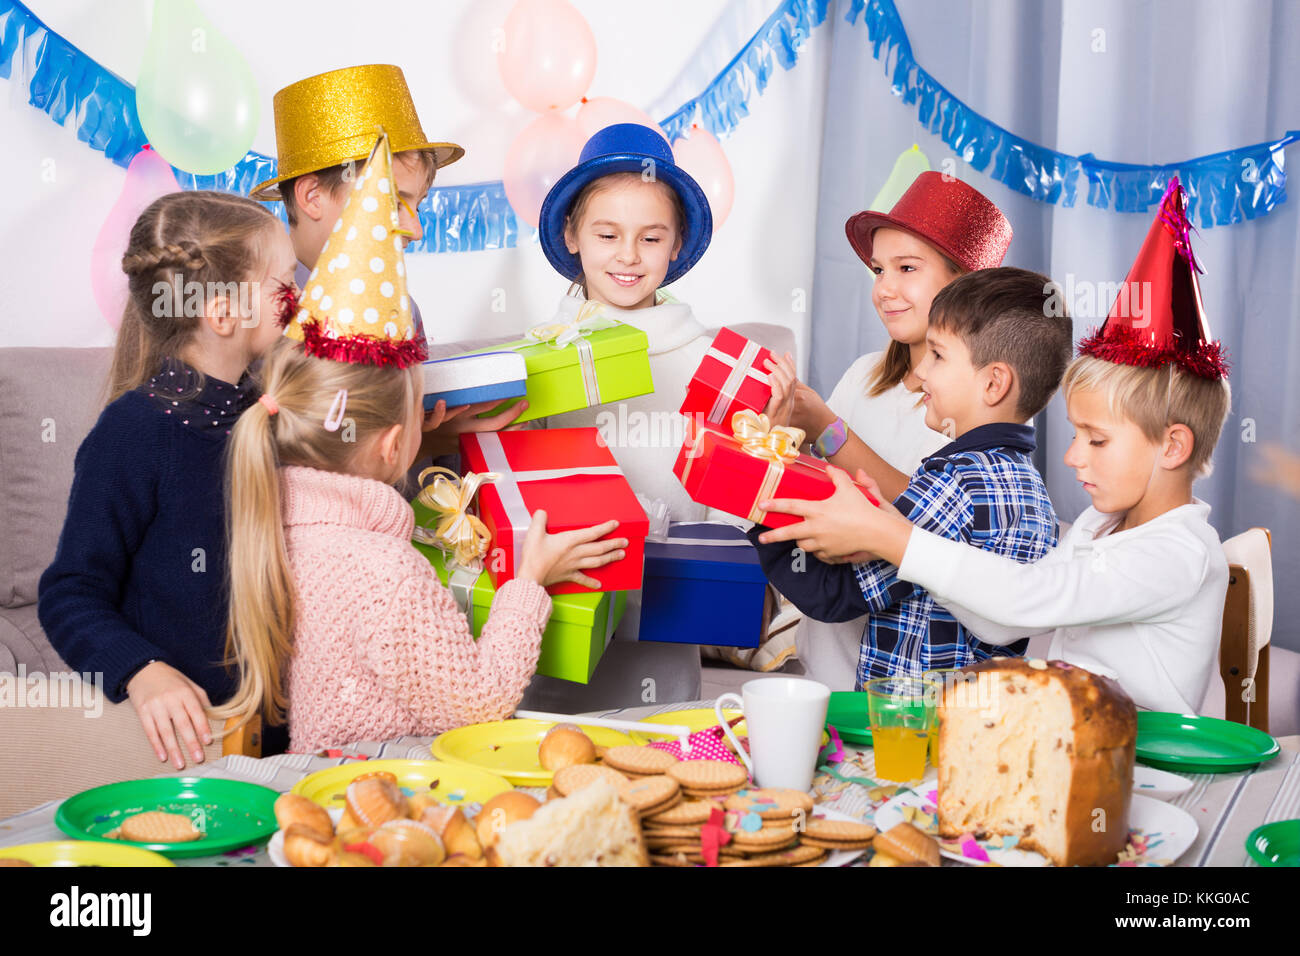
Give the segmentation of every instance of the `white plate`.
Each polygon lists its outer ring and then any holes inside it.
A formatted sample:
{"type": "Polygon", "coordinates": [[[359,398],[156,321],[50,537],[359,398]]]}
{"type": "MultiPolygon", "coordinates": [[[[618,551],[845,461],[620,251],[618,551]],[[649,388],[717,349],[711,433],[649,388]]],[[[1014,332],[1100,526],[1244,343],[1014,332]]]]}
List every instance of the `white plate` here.
{"type": "MultiPolygon", "coordinates": [[[[274,865],[280,867],[291,867],[284,854],[284,831],[277,830],[272,836],[267,846],[267,853],[274,865]]],[[[819,866],[826,867],[841,867],[846,866],[862,854],[864,850],[834,851],[819,866]]],[[[831,820],[840,820],[859,823],[863,821],[844,813],[828,808],[816,808],[812,814],[813,818],[823,818],[831,820]]],[[[337,824],[342,815],[342,808],[335,808],[328,811],[333,822],[337,824]]]]}
{"type": "MultiPolygon", "coordinates": [[[[1194,819],[1184,811],[1162,801],[1135,793],[1131,801],[1129,820],[1130,835],[1139,854],[1135,860],[1124,865],[1170,866],[1192,845],[1198,833],[1198,827],[1194,819]]],[[[929,804],[933,791],[918,792],[908,791],[899,794],[875,812],[875,825],[880,832],[886,831],[904,820],[903,807],[922,808],[929,804]]],[[[1038,852],[1001,847],[1001,838],[977,841],[992,862],[1003,866],[1024,867],[1040,867],[1052,864],[1038,852]]],[[[941,844],[940,851],[943,856],[963,863],[972,864],[976,862],[941,844]]]]}
{"type": "Polygon", "coordinates": [[[1138,764],[1134,767],[1133,790],[1135,794],[1163,800],[1174,799],[1192,788],[1192,781],[1186,777],[1178,774],[1138,764]]]}

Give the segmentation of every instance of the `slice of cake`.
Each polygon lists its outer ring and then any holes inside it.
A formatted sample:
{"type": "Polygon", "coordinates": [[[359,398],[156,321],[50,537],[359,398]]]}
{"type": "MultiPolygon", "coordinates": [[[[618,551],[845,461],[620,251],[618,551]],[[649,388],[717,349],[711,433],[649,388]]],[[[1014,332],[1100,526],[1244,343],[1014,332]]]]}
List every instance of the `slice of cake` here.
{"type": "Polygon", "coordinates": [[[634,810],[621,800],[615,787],[603,780],[598,780],[567,797],[548,801],[528,819],[509,824],[501,830],[495,846],[487,852],[492,865],[531,867],[560,866],[632,867],[649,865],[638,818],[634,810]]]}
{"type": "Polygon", "coordinates": [[[947,684],[939,707],[938,764],[938,815],[940,836],[1017,836],[1021,847],[1039,852],[1059,866],[1110,864],[1126,846],[1137,726],[1135,704],[1116,682],[1062,662],[999,658],[965,669],[966,678],[947,684]]]}

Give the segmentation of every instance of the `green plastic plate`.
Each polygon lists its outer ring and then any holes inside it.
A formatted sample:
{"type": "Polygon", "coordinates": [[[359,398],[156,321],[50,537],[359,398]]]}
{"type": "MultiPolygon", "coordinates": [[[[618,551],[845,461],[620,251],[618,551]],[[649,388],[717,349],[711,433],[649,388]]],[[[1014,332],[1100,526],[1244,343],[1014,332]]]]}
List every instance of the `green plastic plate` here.
{"type": "Polygon", "coordinates": [[[1274,757],[1280,752],[1280,745],[1269,734],[1242,724],[1210,717],[1162,712],[1139,712],[1136,757],[1141,762],[1162,769],[1185,772],[1218,773],[1237,772],[1249,769],[1274,757]]]}
{"type": "Polygon", "coordinates": [[[55,823],[65,833],[77,839],[104,841],[153,851],[168,857],[181,858],[214,855],[266,841],[278,829],[273,808],[279,793],[263,786],[224,779],[188,777],[161,777],[111,784],[87,790],[64,801],[56,812],[55,823]],[[185,815],[206,835],[197,840],[180,843],[147,843],[113,839],[105,835],[119,828],[126,817],[149,811],[160,811],[185,815]]]}
{"type": "Polygon", "coordinates": [[[1251,832],[1246,841],[1246,848],[1249,855],[1262,866],[1273,867],[1300,867],[1300,820],[1295,819],[1275,822],[1263,825],[1251,832]]]}
{"type": "Polygon", "coordinates": [[[832,692],[829,700],[826,723],[835,729],[844,742],[871,745],[873,740],[869,723],[867,696],[866,692],[832,692]]]}

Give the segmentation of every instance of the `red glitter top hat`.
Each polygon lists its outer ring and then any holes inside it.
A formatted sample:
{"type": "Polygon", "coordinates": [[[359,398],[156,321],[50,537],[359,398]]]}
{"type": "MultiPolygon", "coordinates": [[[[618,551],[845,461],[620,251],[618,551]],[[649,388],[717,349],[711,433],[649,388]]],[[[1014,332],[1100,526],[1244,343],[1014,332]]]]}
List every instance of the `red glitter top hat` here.
{"type": "Polygon", "coordinates": [[[888,214],[872,211],[860,212],[849,218],[845,227],[849,243],[865,264],[871,261],[874,229],[888,226],[911,232],[937,248],[946,256],[968,272],[1000,266],[1013,237],[1011,225],[996,205],[972,187],[952,177],[933,171],[926,171],[918,176],[888,214]]]}
{"type": "Polygon", "coordinates": [[[1079,353],[1119,364],[1156,369],[1172,361],[1191,374],[1216,381],[1228,376],[1228,364],[1220,341],[1211,341],[1197,277],[1200,270],[1192,253],[1184,192],[1176,176],[1171,178],[1155,219],[1103,326],[1079,344],[1079,353]]]}

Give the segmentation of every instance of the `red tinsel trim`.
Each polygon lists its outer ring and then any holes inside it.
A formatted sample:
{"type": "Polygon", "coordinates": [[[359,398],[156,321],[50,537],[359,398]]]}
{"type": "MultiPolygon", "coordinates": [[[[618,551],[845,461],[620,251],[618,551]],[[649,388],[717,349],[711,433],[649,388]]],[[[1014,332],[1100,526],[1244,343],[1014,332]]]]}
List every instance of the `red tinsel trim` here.
{"type": "Polygon", "coordinates": [[[272,297],[276,308],[276,321],[281,329],[285,329],[295,316],[299,306],[300,296],[293,285],[279,282],[279,287],[272,297]]]}
{"type": "Polygon", "coordinates": [[[368,364],[382,367],[387,366],[403,369],[427,359],[427,346],[424,337],[401,341],[379,339],[369,335],[355,334],[334,338],[325,334],[318,320],[311,319],[301,324],[304,337],[304,349],[309,355],[354,364],[368,364]]]}
{"type": "Polygon", "coordinates": [[[1128,327],[1103,327],[1079,342],[1079,355],[1086,355],[1106,361],[1136,367],[1157,368],[1172,362],[1191,374],[1207,379],[1220,380],[1227,377],[1230,366],[1221,342],[1198,342],[1192,349],[1180,348],[1176,342],[1160,347],[1151,345],[1136,331],[1128,327]]]}
{"type": "Polygon", "coordinates": [[[1192,227],[1186,215],[1186,196],[1177,176],[1172,176],[1163,196],[1157,217],[1174,239],[1175,248],[1197,273],[1203,273],[1193,254],[1190,238],[1192,227]]]}

